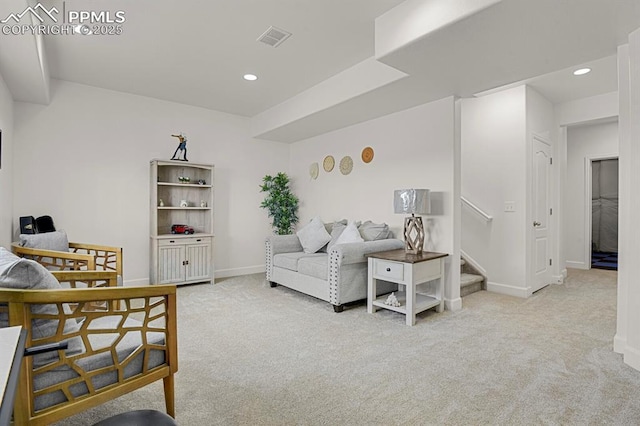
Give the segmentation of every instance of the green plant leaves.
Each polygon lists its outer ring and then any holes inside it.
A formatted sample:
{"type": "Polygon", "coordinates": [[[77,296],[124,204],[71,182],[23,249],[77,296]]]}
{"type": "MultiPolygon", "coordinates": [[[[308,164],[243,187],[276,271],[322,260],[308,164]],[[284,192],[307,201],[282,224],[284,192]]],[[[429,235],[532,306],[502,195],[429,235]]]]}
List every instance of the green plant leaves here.
{"type": "Polygon", "coordinates": [[[268,216],[272,218],[272,226],[276,234],[281,235],[292,234],[294,228],[298,221],[298,199],[291,191],[289,187],[290,180],[287,174],[281,172],[274,176],[266,175],[260,188],[260,192],[268,193],[260,205],[261,208],[265,208],[268,212],[268,216]]]}

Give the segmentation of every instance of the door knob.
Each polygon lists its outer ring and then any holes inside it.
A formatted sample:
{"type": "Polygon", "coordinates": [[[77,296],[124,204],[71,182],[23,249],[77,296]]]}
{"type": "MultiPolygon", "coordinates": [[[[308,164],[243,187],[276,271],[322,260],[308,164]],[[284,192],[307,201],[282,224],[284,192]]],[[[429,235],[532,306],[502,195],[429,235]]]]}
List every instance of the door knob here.
{"type": "Polygon", "coordinates": [[[533,224],[534,227],[540,226],[541,224],[540,222],[534,221],[533,224]]]}

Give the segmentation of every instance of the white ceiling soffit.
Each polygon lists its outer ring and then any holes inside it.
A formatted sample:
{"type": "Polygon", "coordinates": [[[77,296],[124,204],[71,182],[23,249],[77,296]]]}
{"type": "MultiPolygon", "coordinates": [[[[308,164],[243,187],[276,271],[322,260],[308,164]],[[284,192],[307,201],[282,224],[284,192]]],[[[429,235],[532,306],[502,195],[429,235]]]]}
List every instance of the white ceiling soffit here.
{"type": "MultiPolygon", "coordinates": [[[[332,77],[268,110],[254,116],[251,121],[252,133],[254,137],[291,142],[295,142],[299,136],[304,136],[300,133],[307,125],[323,133],[326,129],[317,122],[319,117],[323,117],[328,110],[406,77],[405,73],[381,63],[372,57],[332,77]],[[298,129],[290,133],[289,128],[298,129]]],[[[366,109],[339,116],[339,122],[353,123],[352,118],[361,115],[366,109]]],[[[330,122],[322,120],[327,125],[332,126],[330,122]]]]}
{"type": "MultiPolygon", "coordinates": [[[[34,35],[29,32],[25,34],[0,34],[0,74],[11,91],[14,100],[48,105],[50,101],[50,87],[49,74],[43,40],[40,35],[34,35]]],[[[12,13],[18,13],[25,10],[29,5],[26,0],[2,0],[0,7],[0,20],[4,20],[12,13]]],[[[31,19],[33,25],[38,24],[32,14],[22,19],[31,19]]]]}
{"type": "MultiPolygon", "coordinates": [[[[389,82],[349,100],[337,99],[332,108],[319,108],[306,115],[295,114],[300,99],[293,98],[254,117],[256,123],[254,136],[291,142],[380,116],[383,111],[392,112],[391,104],[396,111],[449,96],[470,97],[477,93],[543,75],[572,66],[617,54],[617,46],[626,43],[628,34],[640,26],[640,1],[622,0],[408,0],[376,19],[376,59],[407,74],[401,81],[389,82]],[[270,128],[260,121],[267,116],[279,116],[270,128]],[[357,112],[344,109],[346,105],[360,108],[357,112]],[[341,111],[335,115],[331,110],[341,111]]],[[[541,79],[539,86],[541,92],[546,87],[552,95],[553,81],[541,79]]],[[[304,98],[309,98],[314,90],[321,90],[319,85],[308,90],[304,98]]],[[[359,74],[347,71],[340,73],[356,79],[359,74]]],[[[605,78],[607,87],[615,80],[605,78]]],[[[529,84],[535,87],[537,80],[529,80],[529,84]]]]}
{"type": "MultiPolygon", "coordinates": [[[[640,26],[640,2],[627,0],[505,0],[450,25],[446,25],[392,51],[382,52],[378,60],[422,79],[437,81],[451,88],[453,94],[465,97],[486,90],[615,54],[618,45],[626,43],[628,33],[640,26]]],[[[394,37],[389,29],[379,37],[394,37]]],[[[425,12],[417,8],[412,11],[406,10],[406,14],[425,12]]]]}

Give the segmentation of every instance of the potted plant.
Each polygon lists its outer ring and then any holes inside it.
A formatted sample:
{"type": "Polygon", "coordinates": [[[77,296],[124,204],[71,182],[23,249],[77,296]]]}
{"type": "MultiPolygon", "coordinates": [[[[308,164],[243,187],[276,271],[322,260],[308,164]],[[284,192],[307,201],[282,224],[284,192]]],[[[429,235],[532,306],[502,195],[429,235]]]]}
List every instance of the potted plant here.
{"type": "Polygon", "coordinates": [[[276,234],[281,235],[292,234],[295,226],[298,221],[298,199],[291,191],[289,187],[290,180],[286,173],[281,172],[274,176],[266,175],[263,179],[260,192],[266,192],[267,194],[260,207],[268,210],[268,216],[272,218],[272,226],[276,234]]]}

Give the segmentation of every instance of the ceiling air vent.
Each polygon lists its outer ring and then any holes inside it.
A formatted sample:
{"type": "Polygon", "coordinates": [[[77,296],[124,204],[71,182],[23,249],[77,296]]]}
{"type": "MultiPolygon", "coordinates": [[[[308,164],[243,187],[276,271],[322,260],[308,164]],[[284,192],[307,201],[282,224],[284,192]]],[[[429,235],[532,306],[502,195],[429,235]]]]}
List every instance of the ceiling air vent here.
{"type": "Polygon", "coordinates": [[[275,27],[271,26],[256,40],[266,44],[273,47],[277,47],[289,37],[291,36],[291,33],[275,27]]]}

